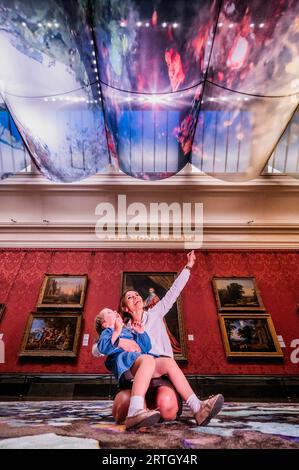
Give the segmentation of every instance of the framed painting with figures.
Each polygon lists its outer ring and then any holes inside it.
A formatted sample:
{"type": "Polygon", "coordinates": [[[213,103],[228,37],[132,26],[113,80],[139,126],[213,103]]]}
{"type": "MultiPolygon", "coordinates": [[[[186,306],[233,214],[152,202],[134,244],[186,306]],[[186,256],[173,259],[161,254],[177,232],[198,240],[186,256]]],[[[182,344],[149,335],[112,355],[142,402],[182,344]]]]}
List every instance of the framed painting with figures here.
{"type": "Polygon", "coordinates": [[[76,357],[81,326],[82,315],[77,313],[55,313],[50,312],[48,313],[31,313],[28,319],[23,337],[19,356],[28,356],[51,357],[55,356],[76,357]]]}
{"type": "MultiPolygon", "coordinates": [[[[177,273],[173,272],[124,272],[122,276],[122,285],[121,294],[128,289],[136,291],[140,294],[143,300],[145,309],[149,309],[162,299],[175,280],[177,273]]],[[[174,359],[183,361],[187,359],[187,348],[186,344],[184,326],[181,299],[179,297],[164,319],[167,332],[170,340],[174,355],[174,359]]]]}

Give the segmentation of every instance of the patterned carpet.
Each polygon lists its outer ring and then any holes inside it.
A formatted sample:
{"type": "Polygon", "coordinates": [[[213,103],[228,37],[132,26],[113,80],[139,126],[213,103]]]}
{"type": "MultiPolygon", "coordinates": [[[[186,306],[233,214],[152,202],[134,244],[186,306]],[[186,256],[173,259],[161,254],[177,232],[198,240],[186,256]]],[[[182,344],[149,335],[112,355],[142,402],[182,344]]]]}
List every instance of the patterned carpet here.
{"type": "Polygon", "coordinates": [[[33,448],[65,448],[72,449],[77,448],[128,449],[132,448],[151,449],[289,449],[299,449],[299,404],[227,403],[219,415],[206,427],[198,427],[192,418],[189,411],[185,409],[181,418],[177,421],[161,423],[149,428],[126,432],[123,425],[116,425],[111,415],[112,401],[28,401],[26,402],[0,402],[0,449],[33,448]]]}

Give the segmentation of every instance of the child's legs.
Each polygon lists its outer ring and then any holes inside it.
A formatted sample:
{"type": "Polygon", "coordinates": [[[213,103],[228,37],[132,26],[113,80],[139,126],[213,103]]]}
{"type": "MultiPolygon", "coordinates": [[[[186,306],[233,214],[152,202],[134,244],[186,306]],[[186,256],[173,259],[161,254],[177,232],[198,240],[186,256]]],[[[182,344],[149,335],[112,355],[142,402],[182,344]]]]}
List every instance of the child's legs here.
{"type": "Polygon", "coordinates": [[[190,396],[194,394],[194,392],[190,386],[185,376],[182,371],[177,364],[174,359],[166,357],[155,358],[155,366],[156,364],[154,375],[153,377],[159,377],[163,375],[167,374],[170,380],[181,397],[186,401],[190,396]]]}
{"type": "Polygon", "coordinates": [[[130,370],[134,378],[131,396],[140,396],[144,397],[147,391],[152,377],[155,370],[155,360],[153,356],[147,355],[143,355],[139,356],[133,365],[130,370]]]}

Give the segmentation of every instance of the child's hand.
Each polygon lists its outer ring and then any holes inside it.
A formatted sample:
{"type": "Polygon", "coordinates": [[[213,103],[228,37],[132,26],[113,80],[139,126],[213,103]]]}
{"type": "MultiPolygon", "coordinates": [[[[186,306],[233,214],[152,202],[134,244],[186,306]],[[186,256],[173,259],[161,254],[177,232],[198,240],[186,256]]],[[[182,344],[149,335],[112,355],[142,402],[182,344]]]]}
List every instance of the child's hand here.
{"type": "Polygon", "coordinates": [[[187,261],[188,259],[187,266],[190,268],[192,268],[195,262],[196,258],[194,251],[193,249],[192,251],[187,254],[187,261]]]}
{"type": "Polygon", "coordinates": [[[115,331],[120,332],[122,329],[124,323],[123,322],[122,317],[118,314],[116,317],[114,327],[115,331]]]}
{"type": "Polygon", "coordinates": [[[141,323],[142,322],[134,321],[132,324],[132,329],[138,333],[144,333],[144,328],[141,323]]]}

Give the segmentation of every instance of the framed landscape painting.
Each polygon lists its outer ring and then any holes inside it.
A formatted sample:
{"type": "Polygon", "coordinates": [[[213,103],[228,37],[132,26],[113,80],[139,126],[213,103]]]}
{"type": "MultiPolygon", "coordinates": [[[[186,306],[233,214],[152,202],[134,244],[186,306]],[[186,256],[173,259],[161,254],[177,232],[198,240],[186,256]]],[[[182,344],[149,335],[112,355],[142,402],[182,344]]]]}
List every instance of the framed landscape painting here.
{"type": "Polygon", "coordinates": [[[256,315],[244,314],[226,315],[222,313],[219,317],[220,326],[225,352],[227,357],[272,357],[283,358],[283,353],[279,344],[271,317],[267,314],[256,315]]]}
{"type": "Polygon", "coordinates": [[[46,274],[41,288],[37,305],[38,309],[47,308],[62,308],[60,309],[71,308],[76,309],[83,308],[86,293],[87,283],[87,275],[52,275],[46,274]]]}
{"type": "Polygon", "coordinates": [[[265,311],[265,309],[254,277],[214,277],[212,281],[218,311],[221,312],[242,311],[246,312],[251,311],[265,311]]]}
{"type": "Polygon", "coordinates": [[[28,319],[23,338],[20,351],[19,356],[28,356],[51,357],[56,356],[73,357],[77,356],[78,343],[81,326],[81,314],[69,313],[63,313],[58,315],[55,313],[31,313],[28,319]]]}
{"type": "MultiPolygon", "coordinates": [[[[166,293],[176,279],[177,273],[173,272],[124,272],[122,279],[122,287],[121,294],[126,290],[130,289],[138,292],[143,299],[145,308],[147,309],[152,307],[163,298],[166,293]]],[[[174,355],[175,360],[187,360],[187,349],[186,345],[181,301],[180,296],[164,318],[166,329],[170,340],[174,355]]]]}

